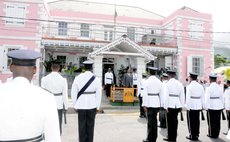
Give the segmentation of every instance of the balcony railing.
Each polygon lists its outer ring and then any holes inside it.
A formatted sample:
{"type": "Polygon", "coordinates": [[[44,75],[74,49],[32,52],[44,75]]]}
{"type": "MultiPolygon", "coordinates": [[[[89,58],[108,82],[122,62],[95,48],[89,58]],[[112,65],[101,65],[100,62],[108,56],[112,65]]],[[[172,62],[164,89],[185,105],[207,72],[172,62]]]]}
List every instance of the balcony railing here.
{"type": "Polygon", "coordinates": [[[80,27],[81,26],[70,26],[67,28],[60,28],[57,26],[45,26],[41,29],[43,29],[42,34],[44,39],[46,38],[51,39],[74,40],[80,40],[104,42],[109,42],[114,40],[125,34],[132,40],[137,43],[139,44],[155,46],[176,46],[177,40],[174,36],[160,34],[158,33],[151,34],[150,32],[136,28],[134,33],[127,33],[127,28],[125,27],[119,27],[108,29],[103,27],[105,26],[101,25],[92,25],[94,26],[90,26],[88,30],[84,29],[83,31],[80,27]]]}

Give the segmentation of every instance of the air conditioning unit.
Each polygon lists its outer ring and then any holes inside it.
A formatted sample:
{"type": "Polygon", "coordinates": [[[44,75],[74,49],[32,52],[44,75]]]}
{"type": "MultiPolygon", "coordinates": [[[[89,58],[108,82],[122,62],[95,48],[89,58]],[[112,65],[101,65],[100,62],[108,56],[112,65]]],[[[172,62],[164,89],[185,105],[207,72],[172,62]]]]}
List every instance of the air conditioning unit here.
{"type": "Polygon", "coordinates": [[[144,35],[142,38],[142,43],[144,44],[155,45],[156,43],[156,39],[154,35],[144,35]]]}

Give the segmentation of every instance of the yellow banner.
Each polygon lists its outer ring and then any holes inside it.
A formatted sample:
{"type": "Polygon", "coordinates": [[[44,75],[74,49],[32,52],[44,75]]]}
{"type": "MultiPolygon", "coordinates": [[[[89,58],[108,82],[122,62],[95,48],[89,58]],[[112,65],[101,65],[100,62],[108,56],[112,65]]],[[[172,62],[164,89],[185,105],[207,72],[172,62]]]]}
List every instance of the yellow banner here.
{"type": "Polygon", "coordinates": [[[123,101],[124,102],[134,102],[134,88],[124,88],[123,101]]]}

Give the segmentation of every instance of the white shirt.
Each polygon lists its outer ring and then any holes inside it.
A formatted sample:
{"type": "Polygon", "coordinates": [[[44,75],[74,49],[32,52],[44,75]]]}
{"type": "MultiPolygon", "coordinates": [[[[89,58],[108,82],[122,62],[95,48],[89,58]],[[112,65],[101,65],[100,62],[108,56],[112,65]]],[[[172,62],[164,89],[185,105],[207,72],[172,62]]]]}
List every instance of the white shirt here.
{"type": "Polygon", "coordinates": [[[63,94],[59,96],[55,96],[57,107],[57,109],[63,109],[63,104],[64,104],[66,111],[68,108],[68,87],[67,80],[61,76],[58,72],[51,72],[51,73],[41,79],[41,87],[47,90],[51,93],[55,94],[60,93],[62,93],[63,94]]]}
{"type": "Polygon", "coordinates": [[[72,85],[71,94],[75,109],[91,109],[95,108],[99,109],[101,103],[102,93],[102,86],[101,81],[97,76],[94,80],[85,91],[86,92],[96,92],[93,94],[83,94],[76,100],[78,92],[80,91],[94,74],[89,71],[84,72],[86,73],[82,73],[75,77],[74,81],[72,85]]]}
{"type": "Polygon", "coordinates": [[[162,83],[157,77],[152,75],[153,76],[151,76],[144,82],[143,87],[144,88],[143,91],[143,101],[142,106],[147,107],[161,107],[163,102],[162,103],[163,99],[163,92],[162,83]],[[155,95],[152,95],[153,94],[155,95]]]}
{"type": "Polygon", "coordinates": [[[205,100],[204,101],[205,96],[204,96],[205,94],[204,89],[202,85],[196,81],[191,81],[191,82],[186,88],[186,106],[187,110],[191,110],[189,109],[196,110],[200,110],[205,107],[204,106],[205,100]]]}
{"type": "Polygon", "coordinates": [[[59,125],[57,112],[55,100],[53,95],[37,86],[32,85],[26,78],[22,77],[17,77],[10,82],[6,83],[0,85],[0,115],[1,113],[0,122],[1,127],[0,132],[0,141],[12,140],[25,139],[33,138],[42,134],[46,135],[45,136],[45,142],[61,142],[59,130],[59,125]]]}
{"type": "Polygon", "coordinates": [[[214,82],[212,83],[211,83],[209,87],[206,88],[205,95],[205,107],[206,109],[219,110],[224,108],[224,100],[223,93],[218,84],[214,82]]]}
{"type": "Polygon", "coordinates": [[[146,78],[143,78],[138,84],[137,88],[138,88],[137,96],[140,97],[138,96],[143,97],[143,89],[144,91],[143,85],[146,80],[146,78]]]}
{"type": "Polygon", "coordinates": [[[137,85],[138,83],[138,77],[137,73],[133,73],[133,85],[137,85]]]}
{"type": "Polygon", "coordinates": [[[112,72],[109,72],[105,73],[104,79],[104,83],[105,85],[108,84],[112,84],[113,82],[113,73],[112,72]]]}
{"type": "Polygon", "coordinates": [[[184,92],[184,88],[181,82],[180,82],[174,78],[171,78],[166,84],[164,92],[165,93],[164,96],[165,98],[164,103],[165,101],[164,106],[165,109],[172,108],[180,108],[184,107],[185,96],[184,92]]]}
{"type": "Polygon", "coordinates": [[[226,110],[230,110],[230,87],[229,87],[225,90],[224,94],[225,104],[225,108],[226,110]]]}

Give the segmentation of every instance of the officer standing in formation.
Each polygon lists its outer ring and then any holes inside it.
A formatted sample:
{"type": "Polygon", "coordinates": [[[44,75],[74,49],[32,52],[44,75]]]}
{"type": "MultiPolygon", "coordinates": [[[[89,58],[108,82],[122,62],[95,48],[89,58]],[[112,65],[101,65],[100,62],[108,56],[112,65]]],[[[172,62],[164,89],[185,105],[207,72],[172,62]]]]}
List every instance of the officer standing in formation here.
{"type": "Polygon", "coordinates": [[[106,96],[109,97],[110,97],[111,87],[113,83],[114,79],[113,74],[111,71],[111,68],[108,68],[108,72],[106,73],[105,74],[104,78],[104,82],[106,89],[106,96]]]}
{"type": "MultiPolygon", "coordinates": [[[[166,115],[167,113],[165,109],[161,109],[159,113],[159,116],[160,126],[158,127],[162,128],[166,128],[166,115]]],[[[165,73],[162,74],[162,79],[161,80],[163,84],[163,88],[165,88],[166,84],[168,81],[168,75],[165,73]]],[[[163,95],[163,100],[165,100],[164,97],[163,95]]],[[[163,107],[165,105],[163,104],[162,104],[163,107]]],[[[162,102],[164,103],[164,101],[162,102]]]]}
{"type": "Polygon", "coordinates": [[[140,113],[139,117],[141,118],[145,118],[146,117],[143,106],[142,107],[143,97],[143,92],[144,86],[143,86],[145,81],[146,81],[147,78],[147,74],[143,73],[142,75],[142,79],[138,84],[138,94],[140,109],[140,113]]]}
{"type": "Polygon", "coordinates": [[[210,75],[209,78],[210,82],[210,86],[206,88],[205,93],[205,106],[207,111],[208,127],[208,134],[207,136],[211,138],[217,138],[219,137],[220,127],[221,113],[224,107],[224,100],[223,93],[221,89],[217,83],[216,84],[217,76],[215,75],[210,75]]]}
{"type": "Polygon", "coordinates": [[[194,73],[190,73],[190,81],[191,81],[189,85],[187,85],[186,90],[186,100],[187,118],[188,128],[189,132],[189,136],[186,137],[187,139],[195,141],[198,141],[200,125],[200,112],[204,107],[204,92],[205,94],[203,86],[199,83],[197,81],[198,74],[194,73]]]}
{"type": "Polygon", "coordinates": [[[36,72],[36,59],[40,58],[41,54],[37,52],[30,50],[16,50],[8,52],[7,56],[12,59],[12,63],[10,66],[10,70],[13,74],[13,81],[6,83],[0,85],[0,115],[1,113],[0,122],[1,127],[0,132],[0,141],[9,142],[7,141],[16,142],[22,141],[24,142],[29,141],[33,141],[40,142],[45,140],[47,142],[61,142],[59,130],[57,110],[54,96],[50,93],[39,87],[35,86],[30,83],[33,77],[36,72]]]}
{"type": "MultiPolygon", "coordinates": [[[[227,87],[224,93],[225,107],[226,112],[227,116],[228,126],[227,125],[229,131],[230,129],[230,80],[226,80],[228,81],[226,83],[227,87]]],[[[227,134],[228,131],[224,133],[225,134],[227,134]]]]}
{"type": "Polygon", "coordinates": [[[93,66],[93,62],[91,61],[85,61],[83,63],[85,67],[85,72],[78,75],[75,79],[72,85],[71,94],[73,100],[74,106],[78,113],[78,124],[79,130],[78,128],[79,136],[79,141],[82,142],[93,142],[94,130],[95,119],[96,113],[99,108],[101,103],[102,93],[101,80],[92,73],[93,66]]]}
{"type": "Polygon", "coordinates": [[[155,76],[156,74],[158,69],[154,67],[148,67],[150,74],[150,75],[146,81],[144,83],[143,88],[143,101],[142,105],[144,108],[145,112],[147,112],[147,120],[148,118],[147,127],[148,131],[147,138],[146,140],[143,140],[143,142],[156,142],[158,132],[157,129],[157,113],[158,113],[161,106],[163,100],[162,95],[163,97],[162,82],[155,76]]]}
{"type": "Polygon", "coordinates": [[[162,140],[167,141],[171,141],[175,142],[177,137],[178,121],[177,116],[178,118],[178,113],[181,111],[184,106],[184,102],[185,98],[184,89],[183,85],[177,80],[175,79],[176,75],[176,72],[172,70],[168,70],[167,73],[169,76],[169,80],[166,84],[164,97],[165,99],[164,108],[166,109],[167,113],[167,124],[168,138],[165,138],[162,140]]]}
{"type": "Polygon", "coordinates": [[[55,96],[57,107],[59,122],[60,130],[60,134],[62,134],[62,121],[63,111],[67,111],[68,107],[68,89],[67,80],[64,78],[59,74],[60,66],[58,62],[53,62],[51,66],[51,68],[52,72],[46,76],[41,79],[41,87],[53,94],[55,96]]]}

